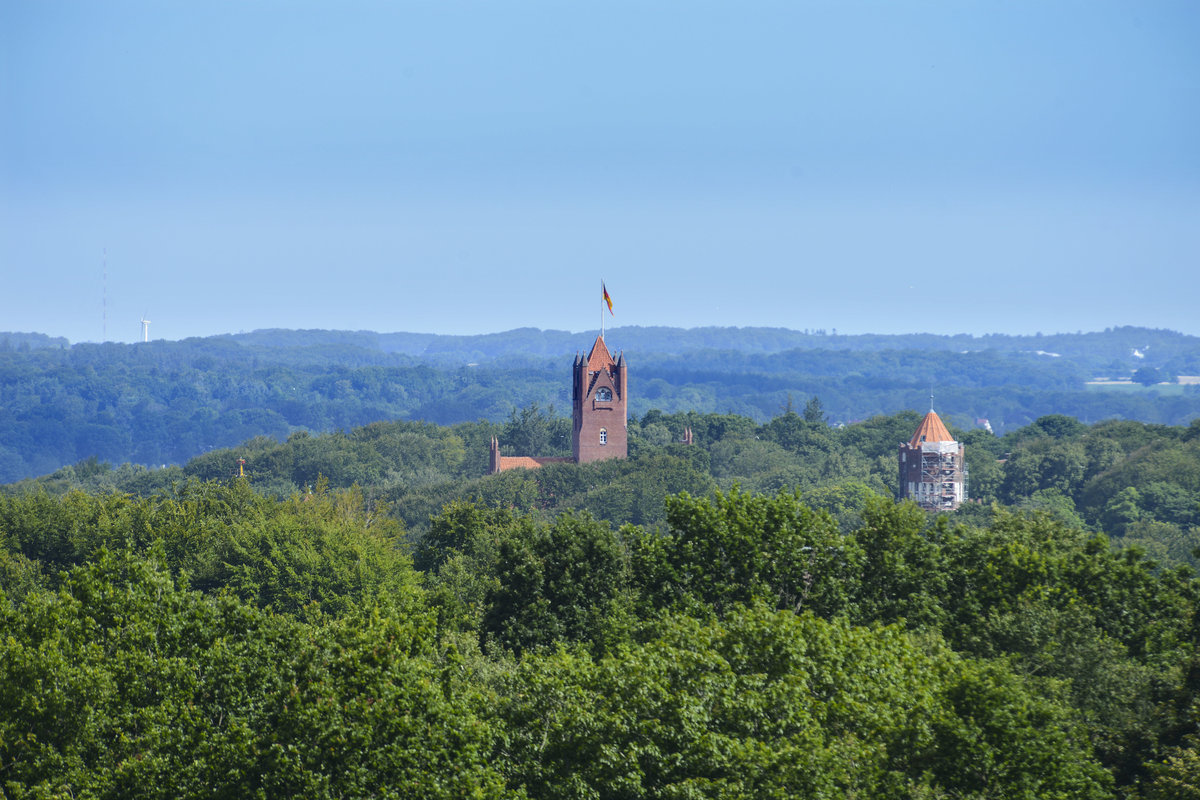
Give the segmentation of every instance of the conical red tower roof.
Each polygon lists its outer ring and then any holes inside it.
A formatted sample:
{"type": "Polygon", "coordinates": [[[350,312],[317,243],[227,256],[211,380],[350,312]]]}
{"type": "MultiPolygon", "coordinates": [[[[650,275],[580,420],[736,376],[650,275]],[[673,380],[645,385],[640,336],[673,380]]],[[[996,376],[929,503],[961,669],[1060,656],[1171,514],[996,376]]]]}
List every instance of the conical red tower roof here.
{"type": "Polygon", "coordinates": [[[923,419],[910,440],[909,445],[916,448],[922,442],[950,442],[955,440],[937,414],[931,409],[923,419]]]}

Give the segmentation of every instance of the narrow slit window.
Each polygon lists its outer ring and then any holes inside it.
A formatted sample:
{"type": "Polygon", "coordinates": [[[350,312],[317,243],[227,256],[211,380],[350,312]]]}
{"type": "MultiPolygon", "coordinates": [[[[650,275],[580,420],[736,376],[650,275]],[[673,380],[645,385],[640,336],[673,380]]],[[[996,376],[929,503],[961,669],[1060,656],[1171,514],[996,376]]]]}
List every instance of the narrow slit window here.
{"type": "Polygon", "coordinates": [[[608,436],[607,429],[601,428],[599,432],[599,445],[606,445],[608,436]]]}

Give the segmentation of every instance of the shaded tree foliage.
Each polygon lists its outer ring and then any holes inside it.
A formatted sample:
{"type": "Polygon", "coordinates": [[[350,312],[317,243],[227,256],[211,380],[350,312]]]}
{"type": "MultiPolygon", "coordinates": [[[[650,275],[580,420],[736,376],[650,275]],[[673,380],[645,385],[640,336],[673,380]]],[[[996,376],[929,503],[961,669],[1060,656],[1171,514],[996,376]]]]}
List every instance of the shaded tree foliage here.
{"type": "Polygon", "coordinates": [[[258,610],[228,595],[213,597],[179,585],[152,560],[100,551],[89,565],[72,570],[59,592],[29,594],[18,607],[0,595],[0,774],[8,797],[80,796],[133,798],[140,797],[284,796],[501,797],[503,781],[485,762],[491,735],[477,714],[480,704],[469,686],[440,670],[431,658],[429,633],[421,617],[358,610],[335,620],[308,623],[258,610]]]}

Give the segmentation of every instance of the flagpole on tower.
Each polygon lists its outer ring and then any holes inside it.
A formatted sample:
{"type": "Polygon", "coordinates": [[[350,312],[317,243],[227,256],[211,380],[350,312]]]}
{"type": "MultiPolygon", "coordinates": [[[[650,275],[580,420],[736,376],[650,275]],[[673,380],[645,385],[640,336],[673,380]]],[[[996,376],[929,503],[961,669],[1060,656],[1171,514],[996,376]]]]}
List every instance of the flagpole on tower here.
{"type": "Polygon", "coordinates": [[[602,339],[604,335],[604,318],[603,314],[604,308],[606,305],[611,315],[613,313],[613,309],[611,297],[608,293],[603,280],[602,281],[602,294],[601,317],[601,326],[600,335],[602,339]]]}

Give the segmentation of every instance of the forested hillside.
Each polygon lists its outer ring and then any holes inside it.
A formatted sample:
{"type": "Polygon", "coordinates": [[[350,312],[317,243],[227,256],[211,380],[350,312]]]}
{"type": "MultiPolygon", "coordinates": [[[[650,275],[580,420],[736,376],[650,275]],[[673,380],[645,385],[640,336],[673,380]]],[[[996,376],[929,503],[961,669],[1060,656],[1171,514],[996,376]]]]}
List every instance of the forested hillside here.
{"type": "MultiPolygon", "coordinates": [[[[858,524],[864,498],[898,496],[897,445],[909,438],[921,419],[914,411],[879,417],[839,428],[828,426],[821,399],[812,396],[803,407],[789,410],[762,424],[738,415],[650,412],[629,423],[630,458],[583,465],[560,464],[487,476],[489,440],[498,436],[504,455],[569,455],[571,421],[533,405],[511,413],[506,423],[475,422],[446,426],[412,422],[377,423],[332,434],[293,433],[285,442],[258,436],[237,447],[211,451],[178,467],[151,469],[89,458],[43,477],[4,487],[9,492],[45,491],[57,496],[73,490],[155,495],[190,480],[225,481],[237,473],[242,458],[248,482],[257,492],[284,499],[322,485],[335,489],[359,488],[370,502],[383,504],[413,537],[419,537],[445,505],[464,498],[547,518],[567,510],[583,510],[614,525],[631,523],[657,529],[665,522],[665,498],[684,491],[702,497],[717,489],[768,493],[797,491],[806,504],[830,512],[846,532],[858,524]],[[685,427],[693,432],[693,446],[680,444],[685,427]]],[[[992,503],[1047,513],[1070,527],[1105,533],[1121,543],[1136,543],[1159,560],[1197,565],[1192,553],[1200,544],[1200,419],[1186,427],[1113,420],[1088,426],[1066,415],[1048,415],[1003,436],[950,427],[965,444],[971,502],[957,516],[986,524],[992,503]]]]}
{"type": "MultiPolygon", "coordinates": [[[[246,478],[181,481],[154,495],[36,491],[0,497],[0,776],[7,797],[197,798],[214,796],[623,798],[862,797],[1179,798],[1199,785],[1200,583],[1191,569],[1157,562],[1044,512],[989,508],[986,514],[932,517],[853,483],[759,495],[738,489],[662,495],[653,526],[611,524],[585,511],[549,513],[511,481],[535,477],[530,493],[578,482],[611,494],[656,493],[683,474],[701,482],[707,450],[666,448],[605,474],[598,465],[486,477],[459,487],[473,495],[438,508],[419,536],[406,536],[397,508],[356,489],[330,489],[325,480],[284,500],[261,495],[246,478]],[[534,511],[512,506],[522,496],[534,511]]],[[[1152,431],[1195,471],[1199,429],[1152,431]]],[[[1081,443],[1066,420],[1050,419],[1024,434],[1055,447],[1081,443]]],[[[336,451],[355,434],[319,438],[336,451]]],[[[785,415],[777,428],[813,435],[785,415]]],[[[1099,435],[1120,445],[1123,431],[1103,430],[1099,435]]]]}
{"type": "Polygon", "coordinates": [[[0,492],[0,778],[7,796],[193,797],[262,795],[581,798],[894,797],[1179,798],[1200,786],[1200,578],[1200,419],[1184,427],[1047,414],[1002,436],[950,426],[966,446],[972,502],[947,517],[895,502],[897,446],[921,421],[913,410],[832,427],[822,399],[808,395],[764,421],[735,414],[649,411],[629,422],[630,459],[486,475],[487,443],[498,435],[507,454],[559,455],[569,450],[569,420],[537,404],[511,409],[503,422],[377,422],[336,432],[259,436],[164,469],[88,459],[0,492]]]}
{"type": "MultiPolygon", "coordinates": [[[[86,459],[157,466],[182,464],[194,456],[260,436],[283,440],[300,430],[316,433],[348,429],[378,421],[409,420],[447,425],[482,420],[499,423],[528,405],[569,408],[568,368],[572,354],[591,345],[590,335],[523,329],[500,334],[464,337],[319,331],[260,331],[244,335],[133,344],[76,345],[34,334],[0,334],[0,483],[41,475],[86,459]]],[[[1200,339],[1166,331],[1122,327],[1101,333],[1014,337],[840,335],[779,329],[716,329],[617,328],[606,334],[610,346],[624,351],[631,366],[631,412],[641,417],[652,411],[740,414],[762,424],[778,415],[793,397],[820,396],[831,423],[847,423],[925,406],[931,386],[944,417],[966,429],[985,417],[1000,434],[1049,414],[1062,413],[1090,423],[1113,418],[1181,426],[1200,414],[1200,386],[1165,383],[1178,375],[1200,375],[1200,339]],[[1150,385],[1088,386],[1089,379],[1133,377],[1150,385]]]]}

